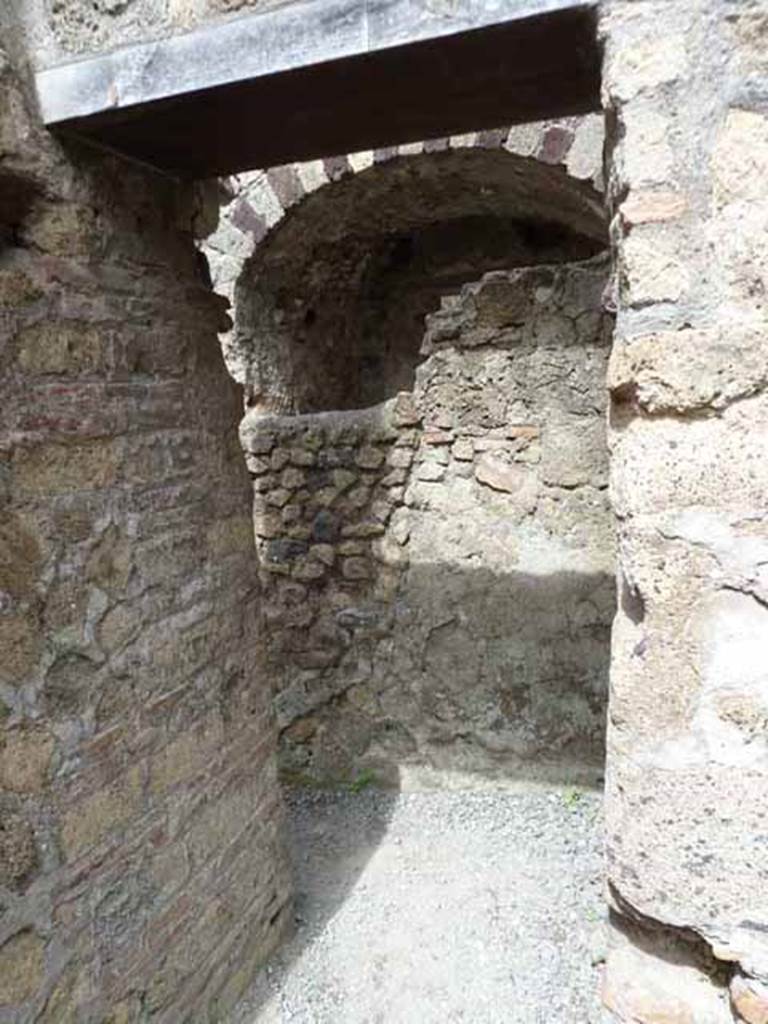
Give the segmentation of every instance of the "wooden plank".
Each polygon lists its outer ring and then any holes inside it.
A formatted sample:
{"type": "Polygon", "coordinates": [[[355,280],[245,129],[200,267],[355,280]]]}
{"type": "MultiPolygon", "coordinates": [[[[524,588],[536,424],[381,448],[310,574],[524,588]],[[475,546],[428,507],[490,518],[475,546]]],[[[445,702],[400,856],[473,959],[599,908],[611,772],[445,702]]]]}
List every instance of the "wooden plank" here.
{"type": "Polygon", "coordinates": [[[599,110],[600,63],[593,3],[582,0],[475,0],[460,4],[461,14],[440,17],[421,0],[375,0],[366,5],[350,0],[315,2],[254,15],[155,44],[137,47],[40,73],[37,82],[45,122],[60,134],[75,135],[180,177],[203,177],[520,122],[599,110]],[[223,63],[221,46],[235,37],[238,43],[223,63]]]}

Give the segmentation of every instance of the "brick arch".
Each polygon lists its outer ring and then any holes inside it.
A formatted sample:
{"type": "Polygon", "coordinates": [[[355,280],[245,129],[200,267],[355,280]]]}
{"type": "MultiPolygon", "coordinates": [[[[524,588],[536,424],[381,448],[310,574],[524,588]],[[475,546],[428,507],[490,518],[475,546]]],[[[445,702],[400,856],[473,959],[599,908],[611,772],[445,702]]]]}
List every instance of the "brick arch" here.
{"type": "MultiPolygon", "coordinates": [[[[602,192],[602,152],[604,132],[602,114],[594,114],[482,131],[264,169],[233,176],[220,182],[217,201],[221,203],[217,228],[200,245],[209,263],[212,287],[235,307],[235,288],[246,264],[260,246],[282,223],[290,211],[319,190],[393,160],[430,154],[471,149],[497,150],[559,168],[576,184],[589,185],[597,192],[602,192]]],[[[231,348],[233,335],[231,330],[220,336],[230,371],[242,384],[242,369],[231,348]]]]}

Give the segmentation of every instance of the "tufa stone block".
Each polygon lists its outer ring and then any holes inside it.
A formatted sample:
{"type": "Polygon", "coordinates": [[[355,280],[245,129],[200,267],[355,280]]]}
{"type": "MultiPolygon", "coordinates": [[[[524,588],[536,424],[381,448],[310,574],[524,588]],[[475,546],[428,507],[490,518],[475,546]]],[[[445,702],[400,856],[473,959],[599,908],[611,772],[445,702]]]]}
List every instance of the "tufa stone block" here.
{"type": "Polygon", "coordinates": [[[139,767],[135,765],[123,777],[110,786],[83,799],[63,814],[61,828],[62,849],[67,860],[74,860],[89,848],[98,844],[114,829],[120,827],[139,810],[141,802],[141,775],[139,767]]]}
{"type": "Polygon", "coordinates": [[[385,455],[381,449],[368,445],[364,445],[358,452],[355,461],[357,466],[363,469],[377,469],[384,463],[385,455]]]}
{"type": "Polygon", "coordinates": [[[44,977],[44,962],[45,946],[42,938],[30,929],[26,929],[9,938],[0,948],[0,1008],[16,1007],[27,1001],[41,988],[44,977]]]}
{"type": "Polygon", "coordinates": [[[367,580],[371,578],[372,574],[372,570],[370,564],[367,559],[359,557],[348,557],[343,559],[342,564],[342,575],[345,579],[352,580],[367,580]]]}
{"type": "Polygon", "coordinates": [[[38,728],[22,728],[11,729],[0,737],[0,787],[12,792],[23,793],[40,793],[45,788],[54,749],[54,739],[46,730],[38,728]]]}
{"type": "Polygon", "coordinates": [[[739,1020],[747,1024],[768,1024],[768,986],[756,980],[737,974],[731,982],[730,989],[732,1003],[739,1020]]]}
{"type": "Polygon", "coordinates": [[[0,819],[2,823],[0,830],[0,886],[12,889],[20,889],[38,865],[38,854],[32,825],[15,806],[8,797],[0,797],[0,819]]]}

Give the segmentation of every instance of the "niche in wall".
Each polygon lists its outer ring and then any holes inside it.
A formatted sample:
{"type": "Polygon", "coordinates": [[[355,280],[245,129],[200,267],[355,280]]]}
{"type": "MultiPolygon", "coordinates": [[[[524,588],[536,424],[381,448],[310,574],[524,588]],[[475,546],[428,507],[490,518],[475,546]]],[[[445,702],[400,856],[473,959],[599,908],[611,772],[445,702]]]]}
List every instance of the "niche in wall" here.
{"type": "Polygon", "coordinates": [[[604,247],[603,226],[585,197],[564,187],[562,171],[505,153],[482,150],[433,154],[393,161],[337,182],[304,199],[259,246],[240,277],[236,293],[236,332],[234,345],[246,365],[247,405],[262,412],[297,413],[364,408],[413,387],[426,314],[439,308],[441,298],[486,271],[543,263],[558,263],[590,258],[604,247]]]}
{"type": "Polygon", "coordinates": [[[386,168],[375,169],[354,203],[330,186],[303,202],[263,244],[239,282],[237,315],[239,343],[246,363],[250,406],[240,431],[254,485],[254,521],[264,594],[264,672],[274,682],[284,778],[338,783],[368,769],[384,780],[410,770],[593,781],[602,773],[610,627],[614,610],[613,535],[607,492],[604,382],[613,324],[601,307],[609,271],[603,221],[592,222],[571,196],[536,190],[498,172],[494,154],[480,153],[447,174],[450,164],[425,159],[427,169],[391,172],[392,192],[382,188],[386,168]],[[385,199],[393,204],[393,220],[382,217],[385,199]]]}

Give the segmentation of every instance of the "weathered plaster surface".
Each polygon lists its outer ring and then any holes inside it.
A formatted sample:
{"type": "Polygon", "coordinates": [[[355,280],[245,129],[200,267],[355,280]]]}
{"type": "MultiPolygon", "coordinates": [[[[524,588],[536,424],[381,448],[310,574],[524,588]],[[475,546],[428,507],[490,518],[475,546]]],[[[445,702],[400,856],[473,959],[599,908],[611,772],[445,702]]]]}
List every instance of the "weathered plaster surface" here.
{"type": "Polygon", "coordinates": [[[607,787],[609,882],[625,938],[608,960],[606,999],[616,1021],[724,1021],[765,1019],[764,986],[768,976],[768,870],[765,796],[768,779],[768,655],[764,576],[766,534],[765,251],[763,228],[768,200],[768,141],[764,52],[765,3],[613,3],[604,5],[605,101],[612,127],[610,180],[619,314],[611,368],[611,493],[618,520],[620,603],[613,639],[607,787]],[[646,958],[648,986],[632,983],[640,955],[646,958]],[[646,953],[626,921],[640,920],[646,953]],[[667,942],[677,941],[677,966],[671,970],[667,942]],[[733,1008],[724,986],[735,969],[733,1008]]]}

